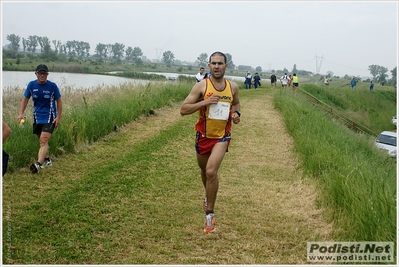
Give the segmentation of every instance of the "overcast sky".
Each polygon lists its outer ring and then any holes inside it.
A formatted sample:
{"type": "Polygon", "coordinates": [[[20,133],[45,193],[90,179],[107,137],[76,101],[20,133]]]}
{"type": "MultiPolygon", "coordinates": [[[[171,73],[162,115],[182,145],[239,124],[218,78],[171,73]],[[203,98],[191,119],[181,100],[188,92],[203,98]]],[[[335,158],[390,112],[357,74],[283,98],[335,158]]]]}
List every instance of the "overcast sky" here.
{"type": "Polygon", "coordinates": [[[286,68],[291,71],[295,63],[298,70],[306,70],[316,72],[319,65],[321,75],[331,70],[336,75],[371,76],[367,66],[375,64],[386,67],[389,75],[398,62],[398,2],[388,1],[367,2],[363,1],[318,1],[292,1],[288,2],[266,1],[149,1],[97,2],[6,2],[2,1],[1,15],[2,25],[2,45],[8,44],[6,35],[15,34],[22,38],[27,38],[31,35],[47,37],[51,40],[59,40],[63,43],[73,40],[87,42],[91,45],[90,53],[93,54],[97,43],[110,44],[121,43],[128,47],[139,47],[147,58],[155,59],[164,52],[170,50],[178,60],[194,62],[201,53],[212,54],[215,50],[231,54],[235,65],[261,66],[263,70],[274,69],[279,70],[286,68]]]}

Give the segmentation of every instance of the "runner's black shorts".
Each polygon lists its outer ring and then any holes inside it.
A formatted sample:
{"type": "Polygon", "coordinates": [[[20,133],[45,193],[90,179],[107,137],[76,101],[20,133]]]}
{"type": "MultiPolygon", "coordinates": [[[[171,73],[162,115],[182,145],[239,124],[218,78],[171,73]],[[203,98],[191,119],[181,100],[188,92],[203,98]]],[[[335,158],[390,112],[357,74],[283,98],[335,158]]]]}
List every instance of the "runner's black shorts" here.
{"type": "Polygon", "coordinates": [[[39,135],[43,132],[47,132],[51,134],[52,134],[55,128],[55,123],[39,124],[33,123],[33,134],[39,135]]]}

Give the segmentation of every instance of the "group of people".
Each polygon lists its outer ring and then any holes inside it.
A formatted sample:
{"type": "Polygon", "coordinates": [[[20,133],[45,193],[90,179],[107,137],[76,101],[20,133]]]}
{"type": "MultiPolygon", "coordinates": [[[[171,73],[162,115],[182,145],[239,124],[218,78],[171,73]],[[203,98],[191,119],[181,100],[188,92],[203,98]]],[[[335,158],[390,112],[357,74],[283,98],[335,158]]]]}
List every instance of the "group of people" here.
{"type": "MultiPolygon", "coordinates": [[[[275,88],[278,80],[282,83],[282,88],[287,87],[292,87],[292,88],[295,92],[299,85],[299,81],[298,77],[295,72],[293,75],[287,75],[287,73],[285,73],[279,80],[277,77],[273,72],[270,77],[271,87],[272,89],[275,88]]],[[[261,77],[260,77],[258,72],[257,71],[253,77],[250,72],[251,71],[248,71],[244,78],[245,89],[251,89],[252,85],[253,85],[255,89],[259,89],[257,88],[261,86],[261,77]]],[[[197,83],[201,81],[206,78],[211,76],[211,73],[204,73],[205,69],[202,66],[196,76],[196,81],[197,83]]]]}
{"type": "MultiPolygon", "coordinates": [[[[349,85],[351,89],[356,89],[356,86],[358,82],[354,76],[351,80],[349,85]]],[[[329,84],[329,77],[327,74],[324,78],[323,84],[324,83],[327,87],[329,84]]],[[[374,86],[375,86],[372,80],[369,87],[370,91],[374,91],[374,86]]]]}
{"type": "MultiPolygon", "coordinates": [[[[279,79],[282,85],[282,88],[286,87],[290,87],[292,86],[295,92],[299,85],[299,83],[298,77],[295,72],[293,75],[287,75],[287,73],[286,73],[279,79]]],[[[251,88],[251,84],[253,83],[256,90],[261,84],[260,81],[261,79],[258,72],[252,77],[252,76],[248,70],[246,77],[245,75],[245,81],[246,89],[247,89],[251,88]]],[[[276,87],[277,80],[278,80],[274,72],[270,77],[271,87],[272,89],[276,87]]]]}
{"type": "Polygon", "coordinates": [[[205,71],[204,67],[201,67],[199,73],[197,73],[196,77],[196,81],[197,83],[203,80],[204,79],[209,78],[211,76],[210,72],[206,73],[203,72],[205,71]]]}
{"type": "MultiPolygon", "coordinates": [[[[279,79],[283,88],[292,86],[292,88],[295,92],[299,85],[299,80],[297,75],[295,74],[297,73],[293,73],[293,75],[287,75],[287,73],[283,73],[285,74],[279,79]]],[[[277,78],[274,72],[270,77],[271,84],[271,88],[276,88],[277,78]]]]}
{"type": "Polygon", "coordinates": [[[258,89],[259,86],[261,86],[261,79],[258,72],[257,71],[253,77],[250,72],[251,71],[248,71],[245,77],[244,84],[246,89],[250,89],[253,83],[255,89],[258,89]]]}
{"type": "MultiPolygon", "coordinates": [[[[357,84],[357,79],[356,81],[355,77],[353,77],[350,83],[351,89],[355,89],[357,84]]],[[[371,79],[370,85],[369,87],[370,91],[374,91],[374,84],[372,80],[371,79]]]]}

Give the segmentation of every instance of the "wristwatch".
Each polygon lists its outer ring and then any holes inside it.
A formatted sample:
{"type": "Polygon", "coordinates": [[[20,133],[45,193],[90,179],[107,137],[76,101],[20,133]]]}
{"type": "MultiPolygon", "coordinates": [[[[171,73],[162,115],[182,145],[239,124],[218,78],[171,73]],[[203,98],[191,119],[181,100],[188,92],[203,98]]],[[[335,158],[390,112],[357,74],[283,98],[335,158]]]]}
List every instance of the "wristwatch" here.
{"type": "Polygon", "coordinates": [[[235,111],[235,113],[237,113],[239,117],[241,116],[241,112],[239,111],[235,111]]]}

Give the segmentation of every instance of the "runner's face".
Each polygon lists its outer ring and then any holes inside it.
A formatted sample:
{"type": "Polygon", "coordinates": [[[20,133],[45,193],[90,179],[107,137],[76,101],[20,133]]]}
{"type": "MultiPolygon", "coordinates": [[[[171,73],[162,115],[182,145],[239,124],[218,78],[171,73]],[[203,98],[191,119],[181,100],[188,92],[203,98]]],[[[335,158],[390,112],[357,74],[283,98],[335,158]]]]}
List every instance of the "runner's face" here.
{"type": "Polygon", "coordinates": [[[36,74],[37,78],[39,84],[43,84],[46,83],[47,79],[48,73],[44,71],[42,71],[34,73],[36,74]]]}
{"type": "Polygon", "coordinates": [[[208,64],[212,77],[217,78],[222,78],[224,75],[228,65],[224,61],[224,57],[220,55],[217,54],[213,56],[212,55],[210,63],[208,64]]]}

